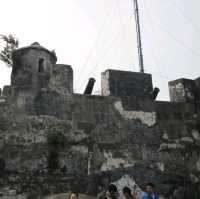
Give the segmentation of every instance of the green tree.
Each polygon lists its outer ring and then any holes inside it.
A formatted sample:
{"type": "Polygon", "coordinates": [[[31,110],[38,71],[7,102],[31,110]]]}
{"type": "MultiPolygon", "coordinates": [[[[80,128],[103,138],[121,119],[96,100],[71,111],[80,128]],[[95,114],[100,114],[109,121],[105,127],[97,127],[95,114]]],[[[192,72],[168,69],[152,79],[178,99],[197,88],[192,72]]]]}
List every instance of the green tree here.
{"type": "Polygon", "coordinates": [[[4,62],[8,67],[12,67],[12,55],[13,51],[17,49],[19,45],[19,43],[18,39],[17,39],[11,34],[7,35],[9,36],[4,35],[0,35],[0,39],[5,43],[5,45],[1,51],[0,52],[0,60],[4,62]]]}

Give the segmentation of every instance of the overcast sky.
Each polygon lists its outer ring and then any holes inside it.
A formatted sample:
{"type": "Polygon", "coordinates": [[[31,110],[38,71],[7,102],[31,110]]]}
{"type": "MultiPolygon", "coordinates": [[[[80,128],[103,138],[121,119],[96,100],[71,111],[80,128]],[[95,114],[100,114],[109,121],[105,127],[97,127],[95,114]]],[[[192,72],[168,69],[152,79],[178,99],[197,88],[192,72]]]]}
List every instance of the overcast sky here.
{"type": "MultiPolygon", "coordinates": [[[[100,73],[107,69],[115,69],[135,71],[139,71],[137,55],[137,48],[132,0],[17,0],[0,0],[0,34],[14,34],[20,41],[20,47],[28,45],[36,41],[51,50],[55,49],[58,59],[58,63],[68,64],[72,65],[74,72],[74,88],[76,92],[83,92],[89,77],[95,77],[97,80],[95,87],[95,91],[100,90],[100,73]]],[[[164,100],[168,100],[168,81],[183,77],[188,78],[196,78],[200,76],[200,41],[198,37],[200,34],[199,16],[200,18],[200,0],[138,0],[140,12],[145,72],[152,74],[154,86],[160,87],[161,91],[159,95],[159,99],[164,100]]],[[[11,69],[7,68],[4,63],[0,62],[0,87],[10,83],[10,75],[11,69]]],[[[4,44],[0,42],[0,48],[4,44]]]]}

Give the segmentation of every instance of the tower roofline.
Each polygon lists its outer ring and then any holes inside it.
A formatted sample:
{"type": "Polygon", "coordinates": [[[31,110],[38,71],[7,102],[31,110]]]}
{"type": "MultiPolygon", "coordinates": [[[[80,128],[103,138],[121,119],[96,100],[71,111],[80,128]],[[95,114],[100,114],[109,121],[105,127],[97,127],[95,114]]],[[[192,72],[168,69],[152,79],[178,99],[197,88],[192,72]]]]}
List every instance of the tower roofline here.
{"type": "Polygon", "coordinates": [[[55,51],[51,51],[46,48],[42,46],[37,42],[35,42],[29,46],[24,46],[26,47],[19,48],[13,52],[12,56],[13,56],[14,59],[16,55],[17,57],[18,53],[19,53],[26,50],[33,49],[45,51],[50,54],[51,54],[52,58],[53,58],[53,62],[56,63],[57,59],[57,57],[55,51]]]}

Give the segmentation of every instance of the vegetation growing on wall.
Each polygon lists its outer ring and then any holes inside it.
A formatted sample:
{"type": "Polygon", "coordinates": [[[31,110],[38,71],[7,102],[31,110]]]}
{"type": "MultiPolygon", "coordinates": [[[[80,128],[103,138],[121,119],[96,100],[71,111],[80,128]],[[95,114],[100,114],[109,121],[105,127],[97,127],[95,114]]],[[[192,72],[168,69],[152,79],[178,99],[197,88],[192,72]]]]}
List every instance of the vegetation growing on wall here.
{"type": "Polygon", "coordinates": [[[59,152],[61,151],[65,144],[65,137],[61,128],[57,127],[52,127],[54,128],[51,128],[47,137],[47,141],[49,154],[48,157],[48,168],[50,173],[51,173],[57,170],[59,166],[59,152]]]}

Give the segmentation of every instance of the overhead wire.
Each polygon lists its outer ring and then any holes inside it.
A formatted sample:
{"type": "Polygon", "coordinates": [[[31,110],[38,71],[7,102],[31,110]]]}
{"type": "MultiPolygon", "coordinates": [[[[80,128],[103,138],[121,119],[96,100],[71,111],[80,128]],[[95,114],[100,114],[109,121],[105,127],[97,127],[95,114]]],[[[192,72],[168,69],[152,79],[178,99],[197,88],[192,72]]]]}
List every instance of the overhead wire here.
{"type": "MultiPolygon", "coordinates": [[[[116,24],[112,30],[114,30],[110,33],[112,34],[112,32],[114,36],[112,38],[111,42],[108,42],[107,38],[106,41],[104,44],[106,43],[110,44],[104,47],[107,47],[103,50],[103,54],[100,55],[99,53],[96,60],[96,64],[94,64],[94,65],[88,73],[88,75],[92,75],[94,71],[98,68],[100,62],[97,60],[102,60],[104,59],[105,61],[106,55],[107,57],[109,52],[112,48],[113,44],[116,44],[116,39],[117,41],[119,36],[121,32],[120,28],[117,32],[116,30],[116,26],[117,26],[116,24]]],[[[115,6],[115,10],[114,8],[113,13],[115,16],[115,12],[118,7],[117,4],[118,0],[114,0],[115,6]]],[[[87,77],[84,82],[85,85],[87,81],[87,77]]]]}
{"type": "MultiPolygon", "coordinates": [[[[161,77],[165,79],[170,80],[170,79],[167,75],[163,75],[163,73],[161,71],[159,66],[157,57],[158,57],[155,52],[156,52],[155,47],[151,42],[148,43],[151,45],[151,49],[152,49],[150,52],[152,55],[154,61],[155,67],[156,67],[158,71],[158,75],[161,77]]],[[[152,35],[156,35],[155,32],[155,30],[153,26],[152,25],[153,23],[152,18],[150,14],[148,6],[146,6],[146,5],[143,0],[143,6],[144,10],[143,14],[144,12],[144,17],[148,23],[147,23],[151,30],[152,34],[152,35]]],[[[155,38],[150,41],[156,41],[155,38]]],[[[145,29],[148,31],[149,31],[149,29],[145,29]]],[[[156,42],[153,43],[156,45],[156,42]]],[[[142,27],[146,27],[145,25],[142,27]]]]}
{"type": "MultiPolygon", "coordinates": [[[[180,45],[186,49],[191,53],[196,56],[200,56],[200,53],[195,50],[190,46],[185,43],[185,42],[178,38],[166,28],[166,27],[159,23],[152,20],[148,15],[147,19],[151,21],[150,22],[149,24],[153,32],[155,31],[153,27],[154,26],[158,27],[158,28],[164,32],[172,39],[180,45]]],[[[101,36],[107,21],[106,19],[108,18],[110,19],[112,11],[106,14],[109,17],[105,17],[105,19],[99,31],[98,32],[96,40],[90,51],[89,55],[87,56],[86,60],[83,65],[83,66],[80,71],[79,76],[83,74],[84,71],[87,66],[93,52],[98,43],[100,36],[101,36]]],[[[115,34],[115,35],[110,43],[103,52],[103,58],[104,60],[106,55],[107,57],[109,53],[112,48],[113,43],[117,44],[116,43],[116,41],[120,33],[120,30],[119,32],[115,34]]],[[[169,77],[163,75],[160,70],[157,58],[156,54],[155,56],[155,51],[153,46],[152,50],[153,48],[152,52],[155,64],[156,68],[157,66],[158,71],[163,78],[170,79],[169,77]]],[[[96,63],[87,74],[87,76],[94,72],[98,66],[99,65],[98,60],[99,59],[97,56],[96,61],[96,63]]],[[[122,25],[121,17],[120,16],[120,12],[119,12],[119,16],[120,24],[122,25]]],[[[82,83],[81,79],[79,78],[80,81],[78,82],[82,83]]],[[[85,83],[87,80],[87,79],[83,82],[85,83]]],[[[79,89],[80,87],[82,85],[79,85],[79,89]]],[[[115,2],[116,4],[117,0],[115,2]]],[[[117,5],[118,7],[119,5],[119,4],[117,5]]],[[[118,10],[119,10],[119,6],[118,8],[118,10]]]]}
{"type": "MultiPolygon", "coordinates": [[[[155,20],[151,20],[151,17],[149,16],[148,15],[147,19],[152,21],[150,22],[149,24],[152,30],[154,25],[155,26],[161,30],[165,33],[174,41],[183,47],[189,52],[193,55],[198,57],[200,56],[200,52],[193,48],[189,45],[187,44],[179,38],[178,38],[172,33],[167,29],[167,27],[159,23],[154,21],[155,20]]],[[[165,78],[165,77],[166,76],[166,78],[167,79],[171,80],[174,78],[170,78],[167,76],[166,75],[164,77],[161,72],[160,73],[159,77],[160,76],[164,78],[165,78]]],[[[148,11],[147,9],[145,13],[149,14],[148,13],[148,11]]],[[[158,59],[155,57],[154,55],[154,59],[158,59]]],[[[157,64],[156,64],[157,66],[159,65],[157,64]]]]}
{"type": "Polygon", "coordinates": [[[97,33],[97,35],[94,43],[90,49],[88,56],[86,58],[86,60],[85,60],[83,65],[79,73],[78,74],[78,79],[80,83],[78,85],[78,89],[76,90],[79,90],[81,86],[80,84],[81,82],[81,77],[83,77],[83,73],[86,68],[91,57],[98,42],[103,32],[107,22],[109,21],[107,20],[111,17],[113,10],[114,6],[112,6],[112,11],[109,10],[107,13],[101,26],[97,33]]]}
{"type": "MultiPolygon", "coordinates": [[[[97,58],[97,56],[95,60],[92,60],[92,62],[96,62],[96,63],[92,64],[94,65],[90,64],[92,66],[91,69],[88,69],[89,73],[88,71],[87,73],[84,77],[84,79],[82,83],[82,85],[79,86],[79,90],[82,86],[83,85],[85,85],[87,83],[89,76],[90,78],[91,72],[93,69],[97,67],[97,58]]],[[[109,23],[113,21],[110,21],[113,16],[115,9],[115,4],[113,4],[112,9],[112,11],[108,14],[110,14],[107,20],[107,22],[109,22],[108,24],[111,24],[109,23]]],[[[94,47],[93,52],[94,50],[97,51],[97,46],[101,38],[100,37],[103,33],[103,31],[101,31],[101,35],[98,37],[97,37],[94,47]]],[[[101,42],[99,43],[104,45],[106,42],[102,42],[104,41],[101,42]]],[[[104,24],[104,29],[106,25],[106,24],[104,24]]],[[[87,64],[89,65],[88,62],[87,64]]]]}
{"type": "MultiPolygon", "coordinates": [[[[126,43],[126,42],[129,37],[130,36],[126,33],[130,32],[130,27],[128,26],[129,29],[127,32],[127,24],[124,23],[123,24],[122,16],[120,11],[120,7],[119,0],[116,0],[116,2],[118,10],[118,16],[120,23],[120,27],[122,31],[121,33],[123,34],[122,40],[119,41],[122,43],[126,43]]],[[[131,19],[126,21],[129,22],[127,23],[131,23],[131,24],[131,27],[133,23],[132,23],[132,19],[134,15],[134,12],[131,12],[129,18],[131,19]]],[[[131,59],[130,63],[135,63],[134,62],[134,57],[137,55],[133,56],[134,54],[132,53],[130,57],[130,61],[131,59]]],[[[132,64],[131,68],[132,67],[130,70],[133,70],[134,68],[134,64],[132,64]]],[[[128,53],[125,54],[128,55],[128,53]]],[[[131,2],[132,4],[132,1],[131,2]]],[[[128,24],[129,25],[130,25],[130,24],[128,24]]]]}
{"type": "MultiPolygon", "coordinates": [[[[125,25],[122,21],[122,17],[120,13],[119,2],[119,0],[114,0],[116,6],[115,7],[117,8],[118,12],[118,16],[120,24],[120,27],[124,26],[122,27],[124,28],[118,29],[120,30],[116,32],[116,27],[113,32],[116,34],[112,37],[111,43],[110,41],[109,44],[110,43],[103,51],[103,53],[100,57],[98,54],[97,59],[98,61],[100,58],[100,60],[104,59],[105,60],[108,56],[111,50],[112,50],[113,44],[119,43],[118,42],[120,33],[123,32],[124,35],[126,33],[126,34],[123,38],[123,41],[120,40],[120,42],[122,42],[126,39],[128,38],[127,35],[127,31],[126,31],[127,27],[125,27],[125,25]]],[[[94,72],[99,65],[99,63],[100,62],[96,61],[96,65],[95,63],[94,65],[88,73],[87,72],[88,77],[94,72]]],[[[133,16],[133,12],[131,12],[130,19],[131,21],[133,16]]],[[[134,58],[134,56],[133,58],[131,54],[131,62],[133,62],[134,58]]],[[[87,82],[87,78],[84,79],[86,80],[82,83],[85,84],[87,82]]],[[[105,42],[107,43],[109,42],[105,42]]]]}
{"type": "Polygon", "coordinates": [[[168,30],[165,28],[167,27],[165,27],[159,23],[155,23],[155,25],[156,25],[171,38],[176,42],[180,44],[180,45],[186,49],[192,54],[195,56],[196,56],[200,57],[200,52],[199,52],[195,50],[191,47],[185,43],[185,42],[180,39],[179,39],[172,33],[168,30]]]}
{"type": "MultiPolygon", "coordinates": [[[[126,34],[126,35],[122,37],[122,40],[120,40],[121,43],[124,43],[125,41],[128,37],[127,37],[127,33],[126,29],[127,29],[126,25],[122,22],[122,17],[120,13],[119,2],[119,0],[115,0],[117,7],[118,12],[116,13],[118,13],[119,23],[120,28],[116,28],[118,29],[117,33],[115,29],[114,33],[115,31],[116,33],[112,38],[111,43],[110,41],[110,45],[106,46],[108,47],[102,52],[104,52],[102,56],[100,57],[105,60],[107,59],[105,58],[107,58],[109,54],[112,49],[113,45],[116,45],[119,41],[119,38],[120,34],[126,34]]],[[[132,15],[130,15],[130,20],[132,17],[132,15]]]]}
{"type": "MultiPolygon", "coordinates": [[[[118,41],[120,33],[122,33],[122,32],[127,34],[126,27],[125,29],[125,24],[122,21],[122,16],[120,15],[119,4],[119,0],[115,0],[116,6],[117,4],[118,15],[120,27],[122,27],[123,25],[124,28],[118,29],[117,33],[115,29],[114,32],[115,33],[116,33],[112,40],[111,39],[110,45],[108,45],[106,49],[104,49],[103,53],[100,57],[100,60],[104,59],[105,61],[106,57],[108,57],[110,51],[111,51],[114,43],[115,45],[118,41]]],[[[96,69],[99,65],[99,64],[98,60],[96,64],[91,70],[90,73],[92,74],[96,69]]],[[[124,35],[123,40],[127,39],[126,35],[125,37],[124,35]]],[[[130,20],[132,16],[133,15],[130,15],[130,20]]],[[[124,42],[122,41],[120,40],[120,42],[124,42]]]]}
{"type": "Polygon", "coordinates": [[[185,19],[186,20],[191,24],[189,25],[192,25],[194,30],[199,34],[200,32],[200,27],[194,23],[192,19],[184,13],[184,12],[181,8],[177,3],[175,0],[172,0],[170,1],[177,10],[185,19]]]}
{"type": "Polygon", "coordinates": [[[180,39],[178,38],[172,33],[163,25],[159,23],[154,20],[152,20],[152,24],[155,25],[161,30],[165,33],[172,39],[177,43],[186,49],[195,56],[200,56],[200,52],[199,52],[195,50],[190,46],[180,39]]]}
{"type": "MultiPolygon", "coordinates": [[[[106,48],[103,50],[103,54],[98,57],[97,58],[97,62],[94,68],[92,68],[90,72],[93,73],[95,71],[99,64],[98,60],[100,59],[100,60],[104,59],[105,61],[105,56],[108,52],[109,49],[110,51],[111,45],[112,47],[114,41],[118,38],[120,31],[117,31],[117,33],[115,28],[112,32],[114,36],[113,36],[111,41],[109,43],[108,41],[106,42],[110,44],[104,47],[106,48]]],[[[115,11],[117,7],[116,8],[116,3],[115,6],[115,11]]],[[[114,0],[115,3],[117,0],[114,0]]]]}

